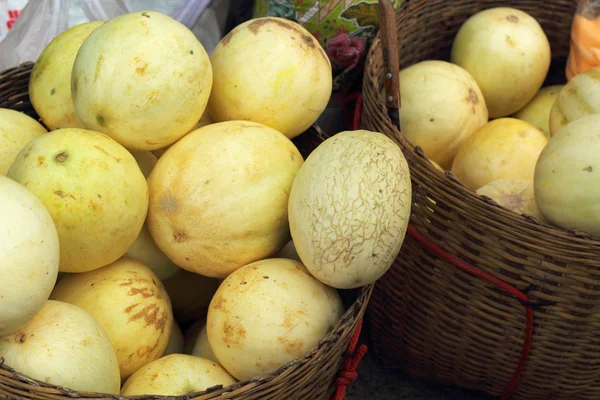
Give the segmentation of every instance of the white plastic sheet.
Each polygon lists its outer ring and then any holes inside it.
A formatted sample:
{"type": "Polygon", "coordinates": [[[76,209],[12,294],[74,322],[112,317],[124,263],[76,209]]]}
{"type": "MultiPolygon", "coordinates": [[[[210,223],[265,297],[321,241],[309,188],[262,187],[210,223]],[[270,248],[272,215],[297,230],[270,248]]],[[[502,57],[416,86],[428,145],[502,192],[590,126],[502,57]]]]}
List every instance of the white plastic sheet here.
{"type": "Polygon", "coordinates": [[[97,20],[106,20],[125,13],[143,10],[151,10],[168,14],[188,27],[196,36],[210,55],[221,38],[229,0],[28,0],[0,0],[0,67],[0,71],[13,67],[25,61],[35,61],[42,51],[54,37],[71,27],[85,22],[97,20]]]}

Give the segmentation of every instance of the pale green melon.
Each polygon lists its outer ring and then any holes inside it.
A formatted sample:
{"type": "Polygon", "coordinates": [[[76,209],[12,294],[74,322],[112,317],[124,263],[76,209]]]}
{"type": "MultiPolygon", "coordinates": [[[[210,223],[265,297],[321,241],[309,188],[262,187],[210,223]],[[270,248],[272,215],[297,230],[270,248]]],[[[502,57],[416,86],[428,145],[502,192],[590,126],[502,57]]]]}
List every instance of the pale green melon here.
{"type": "Polygon", "coordinates": [[[390,267],[398,255],[405,236],[411,209],[412,190],[408,165],[398,145],[381,133],[359,130],[339,133],[324,142],[311,153],[298,173],[293,185],[288,205],[291,234],[298,254],[309,272],[322,282],[335,288],[346,289],[354,288],[372,283],[381,277],[390,267]]]}
{"type": "Polygon", "coordinates": [[[600,157],[600,114],[593,114],[582,117],[558,130],[541,153],[535,169],[534,188],[537,205],[542,214],[553,224],[566,229],[576,229],[600,237],[600,157]]]}
{"type": "Polygon", "coordinates": [[[573,77],[561,90],[553,105],[550,115],[549,127],[551,136],[555,135],[562,127],[584,116],[592,114],[600,113],[600,66],[587,70],[573,77]]]}

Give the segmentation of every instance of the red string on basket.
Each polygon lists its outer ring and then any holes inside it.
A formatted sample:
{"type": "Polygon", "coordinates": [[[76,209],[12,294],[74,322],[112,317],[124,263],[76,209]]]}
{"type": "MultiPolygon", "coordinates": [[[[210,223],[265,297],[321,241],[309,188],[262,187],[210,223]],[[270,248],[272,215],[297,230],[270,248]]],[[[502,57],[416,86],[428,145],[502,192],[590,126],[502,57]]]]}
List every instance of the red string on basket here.
{"type": "Polygon", "coordinates": [[[335,387],[335,391],[329,400],[344,400],[346,393],[348,387],[357,380],[358,376],[357,369],[362,359],[367,352],[368,349],[366,345],[362,344],[357,347],[362,328],[362,319],[358,325],[356,330],[353,335],[348,346],[346,360],[345,358],[343,368],[339,373],[334,383],[335,387]]]}
{"type": "MultiPolygon", "coordinates": [[[[516,369],[511,379],[500,398],[502,400],[506,400],[510,398],[516,388],[526,364],[527,359],[531,349],[534,325],[534,314],[531,302],[525,293],[497,278],[470,265],[438,247],[415,229],[409,225],[407,229],[408,234],[420,242],[423,247],[434,253],[439,257],[451,263],[460,269],[468,273],[493,284],[505,292],[514,296],[522,303],[526,311],[526,324],[525,335],[522,349],[516,369]]],[[[360,119],[362,111],[362,94],[356,94],[356,101],[355,110],[352,122],[352,130],[360,129],[360,119]]]]}

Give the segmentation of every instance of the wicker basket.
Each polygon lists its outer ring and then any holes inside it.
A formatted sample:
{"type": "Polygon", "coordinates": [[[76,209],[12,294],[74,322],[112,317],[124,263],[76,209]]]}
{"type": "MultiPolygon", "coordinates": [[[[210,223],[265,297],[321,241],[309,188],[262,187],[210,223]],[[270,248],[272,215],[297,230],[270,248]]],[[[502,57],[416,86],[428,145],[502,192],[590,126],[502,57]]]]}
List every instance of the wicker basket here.
{"type": "MultiPolygon", "coordinates": [[[[356,376],[356,368],[366,348],[360,347],[356,348],[362,319],[374,286],[370,285],[356,290],[340,292],[347,307],[347,310],[338,325],[304,357],[290,362],[269,376],[259,377],[224,388],[220,387],[212,388],[204,392],[191,394],[175,398],[179,400],[195,400],[222,399],[249,400],[254,399],[321,400],[333,396],[336,400],[344,397],[345,389],[356,376]]],[[[0,358],[0,398],[17,399],[40,399],[56,400],[63,399],[127,399],[127,397],[77,392],[34,380],[18,373],[3,363],[0,358]]],[[[29,100],[28,91],[28,83],[33,63],[26,63],[15,68],[0,73],[0,108],[8,108],[21,111],[34,118],[39,119],[29,100]]],[[[295,143],[305,157],[327,137],[315,126],[296,139],[295,143]]],[[[136,397],[146,400],[162,398],[159,396],[136,397]]]]}
{"type": "MultiPolygon", "coordinates": [[[[399,258],[387,275],[376,284],[368,313],[372,348],[386,366],[401,368],[413,375],[507,397],[532,400],[579,399],[600,399],[600,241],[583,234],[542,225],[535,220],[506,210],[462,185],[448,172],[440,172],[425,158],[421,149],[413,147],[390,120],[385,103],[382,39],[378,36],[369,52],[363,84],[362,127],[384,133],[398,142],[410,164],[413,187],[413,201],[410,228],[399,258]]],[[[570,43],[570,28],[577,0],[532,0],[510,1],[474,0],[411,0],[398,11],[396,27],[401,68],[429,59],[448,60],[454,37],[463,22],[474,13],[491,7],[510,6],[527,12],[539,21],[549,38],[554,58],[546,84],[565,83],[565,65],[570,43]]]]}

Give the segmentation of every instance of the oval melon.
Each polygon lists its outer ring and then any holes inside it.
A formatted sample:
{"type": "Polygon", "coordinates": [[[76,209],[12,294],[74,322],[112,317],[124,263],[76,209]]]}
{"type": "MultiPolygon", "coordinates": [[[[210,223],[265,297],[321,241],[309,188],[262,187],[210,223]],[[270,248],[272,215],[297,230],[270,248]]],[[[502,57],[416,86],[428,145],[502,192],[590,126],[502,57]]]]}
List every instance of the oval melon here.
{"type": "Polygon", "coordinates": [[[592,114],[580,118],[566,125],[556,132],[540,155],[536,165],[534,185],[536,202],[543,215],[553,224],[566,229],[576,229],[600,237],[600,178],[600,137],[599,133],[600,121],[600,114],[592,114]]]}
{"type": "Polygon", "coordinates": [[[170,145],[186,134],[197,123],[205,109],[212,86],[212,71],[209,58],[204,48],[195,36],[186,26],[166,15],[152,11],[138,11],[114,17],[92,32],[82,44],[73,65],[72,80],[72,96],[77,115],[87,128],[107,134],[128,149],[137,151],[158,149],[170,145]]]}
{"type": "Polygon", "coordinates": [[[37,121],[26,114],[10,109],[0,108],[0,175],[6,175],[9,168],[20,151],[32,140],[42,135],[47,132],[46,128],[37,121]]]}
{"type": "Polygon", "coordinates": [[[146,364],[161,357],[167,348],[174,321],[170,301],[164,287],[156,275],[147,266],[132,258],[124,257],[103,268],[88,272],[68,275],[58,283],[51,297],[52,299],[76,305],[90,313],[107,332],[118,358],[121,378],[125,379],[146,364]]]}
{"type": "Polygon", "coordinates": [[[489,113],[490,118],[504,117],[512,114],[524,107],[535,95],[541,87],[549,70],[551,58],[551,51],[549,41],[539,23],[530,15],[518,9],[507,7],[497,7],[480,11],[469,18],[460,28],[455,38],[451,53],[451,61],[467,70],[474,78],[483,92],[489,113]]]}
{"type": "Polygon", "coordinates": [[[292,238],[298,254],[309,272],[322,282],[335,288],[348,289],[370,284],[381,277],[390,267],[398,255],[405,236],[411,208],[412,190],[408,165],[398,145],[381,133],[360,130],[342,132],[326,140],[311,153],[295,179],[289,199],[289,219],[292,238]]]}
{"type": "Polygon", "coordinates": [[[285,364],[304,355],[333,329],[342,317],[344,309],[343,304],[337,291],[325,285],[310,275],[300,262],[283,259],[266,259],[245,266],[235,271],[224,280],[210,304],[207,319],[207,330],[210,347],[222,366],[236,379],[243,380],[272,373],[285,364]]]}
{"type": "Polygon", "coordinates": [[[237,382],[228,372],[219,365],[209,360],[182,354],[173,354],[158,359],[140,369],[125,382],[121,391],[121,395],[128,396],[151,395],[171,396],[182,396],[204,391],[209,388],[216,386],[222,386],[226,387],[237,382]]]}
{"type": "Polygon", "coordinates": [[[321,45],[302,25],[283,18],[266,17],[252,19],[237,26],[220,41],[211,56],[211,63],[214,73],[214,85],[208,105],[210,116],[217,122],[232,120],[245,120],[257,122],[271,127],[281,132],[291,139],[308,129],[317,120],[328,104],[332,90],[332,70],[330,60],[321,45]]]}
{"type": "Polygon", "coordinates": [[[402,102],[401,113],[402,133],[413,145],[422,147],[428,157],[444,168],[449,169],[460,143],[488,121],[488,112],[483,94],[472,76],[461,67],[444,61],[431,60],[418,63],[400,71],[400,90],[402,102]]]}
{"type": "Polygon", "coordinates": [[[548,137],[550,137],[550,114],[555,101],[564,85],[555,85],[542,88],[530,102],[522,109],[513,116],[516,118],[528,122],[543,132],[548,137]]]}
{"type": "Polygon", "coordinates": [[[549,139],[539,130],[527,122],[513,118],[500,118],[489,122],[477,131],[462,144],[454,160],[451,171],[462,183],[473,190],[477,190],[488,183],[502,179],[517,179],[532,180],[537,159],[549,139]]]}
{"type": "Polygon", "coordinates": [[[62,128],[86,128],[77,116],[71,95],[71,77],[72,69],[78,50],[86,38],[98,27],[106,21],[92,21],[80,24],[68,29],[57,36],[46,46],[34,64],[29,83],[29,95],[33,106],[46,126],[51,130],[62,128]]]}
{"type": "Polygon", "coordinates": [[[59,301],[47,300],[37,314],[20,329],[11,334],[0,337],[0,357],[10,367],[27,376],[52,385],[57,385],[73,390],[115,394],[119,393],[121,382],[117,358],[106,331],[90,314],[79,307],[59,301]]]}
{"type": "Polygon", "coordinates": [[[292,142],[280,132],[261,124],[244,121],[229,121],[205,126],[187,135],[171,147],[160,159],[149,177],[150,203],[147,222],[151,234],[159,248],[181,268],[210,277],[221,278],[248,263],[269,257],[279,251],[290,239],[287,209],[289,193],[296,174],[303,162],[301,154],[292,142]]]}
{"type": "Polygon", "coordinates": [[[60,272],[82,272],[97,269],[113,262],[124,255],[141,231],[147,211],[148,189],[144,176],[131,153],[109,137],[101,133],[73,128],[65,128],[48,133],[33,140],[19,153],[8,172],[8,176],[26,187],[41,200],[51,214],[59,235],[60,243],[60,272]]]}
{"type": "Polygon", "coordinates": [[[44,205],[28,190],[23,186],[0,174],[0,336],[12,333],[31,319],[42,307],[49,297],[57,279],[59,264],[59,241],[57,232],[51,217],[44,205]]]}

